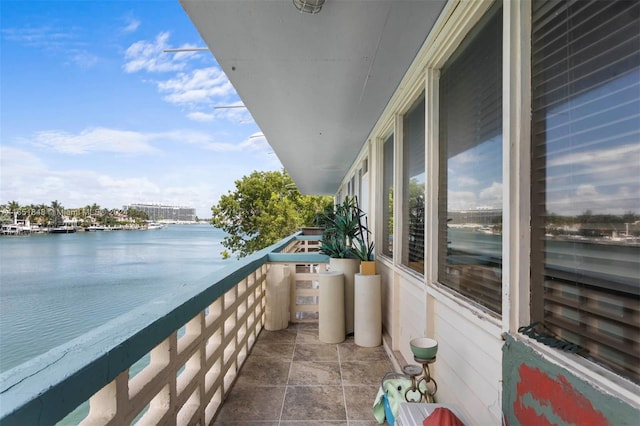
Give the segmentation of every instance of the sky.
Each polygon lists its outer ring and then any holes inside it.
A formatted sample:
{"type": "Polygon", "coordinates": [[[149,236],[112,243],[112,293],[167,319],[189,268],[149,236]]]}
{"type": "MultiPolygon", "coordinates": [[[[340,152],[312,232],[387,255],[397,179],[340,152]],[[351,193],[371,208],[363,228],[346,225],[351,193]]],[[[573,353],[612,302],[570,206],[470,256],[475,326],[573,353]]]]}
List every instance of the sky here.
{"type": "Polygon", "coordinates": [[[246,108],[214,108],[218,106],[241,105],[241,100],[210,52],[166,53],[164,49],[207,47],[177,0],[117,1],[48,1],[0,0],[0,205],[16,200],[20,205],[60,203],[67,209],[97,203],[101,208],[115,209],[131,203],[157,203],[195,207],[198,218],[208,218],[220,196],[235,188],[234,182],[256,170],[280,170],[282,166],[246,108]]]}

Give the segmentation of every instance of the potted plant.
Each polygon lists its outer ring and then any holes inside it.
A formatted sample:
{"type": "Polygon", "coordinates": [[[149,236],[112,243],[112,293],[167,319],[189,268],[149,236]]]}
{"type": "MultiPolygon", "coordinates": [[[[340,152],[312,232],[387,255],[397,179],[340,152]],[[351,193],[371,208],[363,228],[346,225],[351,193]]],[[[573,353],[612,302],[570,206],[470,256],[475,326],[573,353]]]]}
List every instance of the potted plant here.
{"type": "Polygon", "coordinates": [[[364,275],[375,275],[374,246],[374,242],[370,240],[371,233],[368,228],[367,218],[363,213],[360,217],[359,230],[358,235],[354,238],[355,243],[352,248],[354,256],[361,261],[360,272],[364,275]],[[361,222],[364,218],[364,224],[361,222]]]}
{"type": "Polygon", "coordinates": [[[368,228],[367,218],[358,207],[360,211],[359,218],[359,229],[352,247],[352,252],[361,262],[361,268],[360,273],[355,275],[354,280],[354,341],[356,345],[366,347],[380,346],[382,339],[381,279],[375,272],[374,249],[374,244],[370,237],[371,233],[368,228]]]}
{"type": "Polygon", "coordinates": [[[358,207],[355,197],[347,197],[342,203],[336,204],[332,210],[324,214],[325,229],[321,241],[320,252],[330,256],[329,269],[333,271],[340,271],[344,274],[345,304],[345,326],[347,335],[354,332],[354,278],[359,269],[360,263],[353,250],[354,240],[359,236],[361,220],[363,213],[358,207]]]}

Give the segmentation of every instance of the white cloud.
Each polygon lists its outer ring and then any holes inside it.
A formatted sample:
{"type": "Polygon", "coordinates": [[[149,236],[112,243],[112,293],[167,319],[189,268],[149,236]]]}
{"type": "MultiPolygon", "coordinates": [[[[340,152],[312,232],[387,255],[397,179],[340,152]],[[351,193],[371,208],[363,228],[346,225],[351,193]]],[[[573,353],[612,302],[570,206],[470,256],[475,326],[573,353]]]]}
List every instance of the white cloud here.
{"type": "Polygon", "coordinates": [[[476,194],[472,192],[466,191],[448,191],[447,198],[448,206],[448,210],[468,210],[477,208],[477,201],[476,194]]]}
{"type": "Polygon", "coordinates": [[[483,202],[486,205],[483,207],[494,208],[502,208],[503,192],[503,184],[498,182],[493,182],[489,187],[482,190],[479,195],[479,200],[483,202]]]}
{"type": "Polygon", "coordinates": [[[140,21],[129,16],[124,18],[125,23],[126,23],[122,30],[123,33],[131,33],[136,31],[139,27],[141,23],[140,21]]]}
{"type": "Polygon", "coordinates": [[[36,145],[53,149],[60,152],[72,154],[83,154],[91,152],[112,152],[132,154],[135,153],[146,153],[155,151],[149,141],[153,138],[149,135],[137,132],[103,128],[91,128],[82,131],[78,134],[73,134],[58,130],[43,131],[36,133],[30,142],[36,145]]]}
{"type": "Polygon", "coordinates": [[[218,67],[208,67],[178,74],[176,77],[165,81],[158,82],[157,85],[160,92],[169,93],[163,98],[168,102],[176,104],[185,104],[189,105],[200,104],[213,104],[213,98],[225,98],[235,94],[235,90],[225,74],[218,67]]]}
{"type": "Polygon", "coordinates": [[[3,39],[20,44],[25,47],[30,48],[40,49],[59,60],[67,64],[74,64],[84,69],[88,69],[96,65],[99,61],[99,57],[89,50],[91,48],[85,36],[76,33],[77,30],[62,29],[51,26],[39,26],[41,27],[18,28],[6,28],[1,30],[3,39]]]}
{"type": "MultiPolygon", "coordinates": [[[[168,49],[175,48],[169,44],[170,32],[162,32],[151,42],[143,40],[135,42],[125,50],[125,59],[124,70],[128,73],[132,73],[140,71],[155,72],[170,72],[183,70],[186,66],[188,60],[195,57],[199,53],[195,52],[167,53],[163,50],[168,49]]],[[[195,45],[185,44],[176,48],[188,48],[196,47],[195,45]]]]}
{"type": "Polygon", "coordinates": [[[629,170],[640,170],[640,145],[633,143],[625,145],[594,150],[585,150],[551,158],[548,163],[547,189],[548,193],[547,209],[552,212],[563,215],[575,215],[583,213],[588,209],[598,214],[622,214],[629,211],[637,212],[640,208],[640,178],[632,179],[629,175],[629,170]]]}
{"type": "Polygon", "coordinates": [[[481,160],[477,153],[475,149],[470,149],[464,151],[449,159],[449,163],[450,167],[456,167],[461,166],[467,164],[474,164],[481,160]]]}
{"type": "Polygon", "coordinates": [[[40,27],[16,28],[5,28],[1,30],[4,39],[8,41],[17,42],[29,47],[45,48],[47,49],[60,47],[77,38],[72,32],[48,26],[42,26],[40,27]]]}
{"type": "Polygon", "coordinates": [[[11,173],[22,172],[20,173],[38,170],[44,167],[43,163],[39,158],[32,154],[23,150],[7,146],[0,145],[0,169],[3,175],[10,175],[11,173]]]}
{"type": "Polygon", "coordinates": [[[549,167],[560,166],[575,166],[579,165],[592,167],[596,164],[609,163],[618,163],[633,160],[637,167],[640,156],[640,145],[636,143],[622,145],[615,148],[607,147],[599,150],[583,151],[553,158],[549,162],[549,167]]]}
{"type": "Polygon", "coordinates": [[[455,182],[455,185],[459,187],[475,187],[479,183],[477,179],[475,177],[469,176],[461,176],[454,178],[455,182]]]}
{"type": "Polygon", "coordinates": [[[197,145],[204,149],[219,152],[229,152],[252,151],[256,152],[263,151],[270,151],[271,149],[265,137],[260,133],[255,134],[244,140],[239,142],[223,142],[215,141],[206,134],[196,132],[183,131],[175,133],[175,139],[197,145]]]}
{"type": "Polygon", "coordinates": [[[214,120],[216,116],[212,113],[208,113],[200,112],[195,111],[197,112],[192,112],[187,114],[188,118],[194,121],[203,122],[210,122],[214,120]]]}
{"type": "MultiPolygon", "coordinates": [[[[22,139],[19,142],[46,148],[62,153],[75,155],[106,152],[126,154],[147,154],[161,151],[153,145],[168,142],[195,145],[207,150],[219,152],[260,151],[267,151],[271,149],[262,133],[255,133],[246,139],[239,141],[216,141],[209,133],[183,129],[166,132],[159,132],[147,133],[115,129],[101,128],[89,128],[75,134],[58,130],[51,130],[38,132],[31,138],[22,139]]],[[[30,162],[22,159],[22,163],[28,164],[30,162]]],[[[15,157],[11,152],[8,156],[15,157]]],[[[23,157],[28,154],[22,152],[23,157]]]]}
{"type": "Polygon", "coordinates": [[[83,51],[78,51],[70,56],[70,61],[77,65],[81,68],[85,69],[89,69],[95,66],[99,61],[99,57],[89,52],[81,50],[83,51]]]}

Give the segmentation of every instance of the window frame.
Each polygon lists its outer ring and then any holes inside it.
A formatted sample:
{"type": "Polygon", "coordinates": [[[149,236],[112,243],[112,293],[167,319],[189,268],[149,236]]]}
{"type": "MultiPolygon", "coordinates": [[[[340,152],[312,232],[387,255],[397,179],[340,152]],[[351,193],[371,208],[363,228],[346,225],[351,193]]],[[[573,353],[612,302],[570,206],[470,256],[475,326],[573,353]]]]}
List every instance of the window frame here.
{"type": "Polygon", "coordinates": [[[405,210],[405,205],[408,205],[409,200],[405,198],[405,152],[406,144],[404,124],[407,115],[415,109],[422,100],[425,104],[426,111],[427,94],[424,86],[420,85],[404,105],[402,111],[398,114],[396,122],[397,133],[394,142],[396,166],[393,174],[397,179],[395,187],[399,196],[394,199],[395,207],[394,212],[395,216],[394,223],[394,252],[398,254],[394,256],[395,261],[399,267],[411,274],[422,279],[426,276],[427,264],[427,253],[426,249],[428,238],[426,223],[426,215],[428,210],[427,187],[430,177],[426,161],[426,131],[427,125],[426,112],[424,118],[424,135],[423,139],[425,155],[423,162],[425,185],[423,192],[425,207],[425,222],[423,228],[423,247],[422,272],[410,267],[408,263],[409,250],[407,238],[409,234],[408,227],[408,214],[405,210]]]}
{"type": "Polygon", "coordinates": [[[381,212],[377,227],[380,231],[376,242],[377,252],[382,258],[387,259],[393,263],[397,259],[396,252],[396,240],[395,235],[397,218],[395,212],[396,208],[396,204],[395,200],[397,196],[396,188],[397,184],[396,174],[397,170],[397,157],[396,153],[397,137],[395,125],[393,122],[386,131],[378,139],[378,149],[379,167],[378,171],[379,179],[379,191],[377,191],[377,203],[380,207],[381,212]],[[387,196],[385,193],[386,188],[385,185],[384,172],[386,164],[385,145],[389,140],[392,144],[392,152],[393,160],[391,165],[392,169],[391,186],[394,196],[391,212],[393,220],[393,227],[390,234],[392,237],[392,244],[391,253],[385,253],[382,247],[385,246],[385,218],[388,200],[387,196]]]}

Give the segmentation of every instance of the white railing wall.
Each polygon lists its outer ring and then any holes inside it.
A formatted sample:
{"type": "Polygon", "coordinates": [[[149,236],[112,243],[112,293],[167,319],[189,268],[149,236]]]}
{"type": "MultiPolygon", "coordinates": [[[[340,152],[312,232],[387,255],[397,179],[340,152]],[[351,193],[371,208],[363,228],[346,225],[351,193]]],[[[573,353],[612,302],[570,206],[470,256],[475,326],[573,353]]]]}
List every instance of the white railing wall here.
{"type": "Polygon", "coordinates": [[[177,330],[151,351],[149,365],[130,379],[128,368],[90,399],[90,415],[80,424],[85,425],[103,424],[112,425],[130,424],[146,409],[137,424],[209,424],[229,391],[241,367],[264,324],[264,296],[267,265],[263,264],[186,324],[184,334],[179,338],[177,330]]]}

